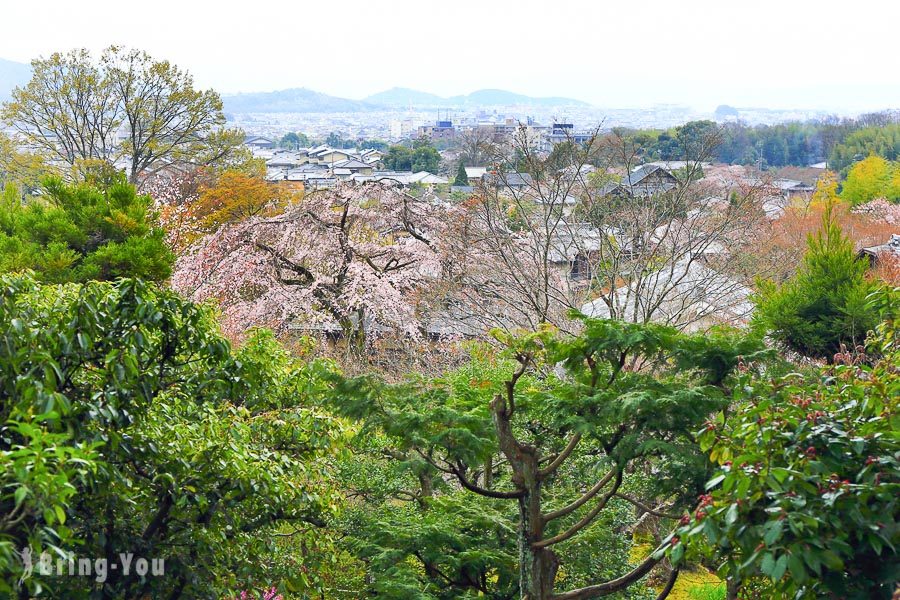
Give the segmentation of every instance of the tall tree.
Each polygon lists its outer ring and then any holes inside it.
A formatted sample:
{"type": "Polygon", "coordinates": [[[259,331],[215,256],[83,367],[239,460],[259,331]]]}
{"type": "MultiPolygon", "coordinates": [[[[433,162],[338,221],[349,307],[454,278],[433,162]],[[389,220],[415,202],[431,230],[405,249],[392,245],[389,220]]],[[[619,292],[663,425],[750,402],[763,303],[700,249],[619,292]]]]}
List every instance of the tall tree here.
{"type": "Polygon", "coordinates": [[[32,78],[25,87],[13,89],[11,101],[3,105],[2,116],[30,146],[37,148],[49,158],[73,166],[77,161],[109,160],[115,156],[116,134],[123,121],[122,106],[117,89],[104,69],[94,63],[89,52],[85,48],[62,53],[55,53],[46,59],[32,60],[32,78]]]}
{"type": "Polygon", "coordinates": [[[835,217],[833,205],[829,204],[824,210],[820,229],[813,235],[808,236],[806,253],[801,266],[795,276],[780,287],[770,283],[763,285],[757,300],[756,323],[787,348],[806,356],[830,359],[846,347],[852,350],[863,343],[869,330],[873,329],[878,322],[877,313],[867,302],[868,295],[878,286],[866,278],[867,262],[856,257],[852,243],[844,234],[835,217]]]}
{"type": "Polygon", "coordinates": [[[457,171],[454,181],[454,186],[460,186],[464,187],[469,185],[469,182],[464,162],[460,160],[457,171]]]}
{"type": "Polygon", "coordinates": [[[438,152],[427,138],[421,138],[414,141],[411,148],[401,145],[394,145],[389,148],[382,161],[385,167],[394,170],[410,170],[415,172],[424,171],[437,174],[441,158],[438,152]]]}
{"type": "MultiPolygon", "coordinates": [[[[364,422],[368,431],[381,430],[395,443],[397,460],[413,466],[436,486],[453,482],[463,490],[492,501],[491,510],[503,512],[502,503],[515,508],[519,594],[527,600],[585,600],[620,592],[638,583],[661,559],[660,551],[617,573],[610,573],[602,559],[595,562],[583,582],[571,575],[580,569],[562,559],[619,503],[635,506],[642,512],[665,519],[678,519],[700,492],[709,467],[692,437],[711,413],[726,406],[730,395],[726,381],[742,354],[749,363],[759,344],[730,335],[684,337],[669,327],[587,319],[580,337],[556,337],[547,330],[521,338],[501,337],[514,361],[500,385],[470,374],[459,387],[447,389],[446,378],[430,385],[413,384],[386,386],[369,378],[351,380],[339,387],[334,397],[335,409],[364,422]],[[567,591],[559,591],[566,570],[565,585],[582,584],[567,591]]],[[[477,583],[479,554],[504,561],[503,523],[499,518],[481,544],[451,564],[457,566],[468,562],[477,583]]],[[[463,533],[468,517],[460,520],[457,531],[439,534],[446,542],[463,533]]],[[[430,556],[422,563],[450,573],[444,561],[430,556]]]]}
{"type": "Polygon", "coordinates": [[[130,181],[139,182],[144,174],[168,163],[191,159],[204,144],[204,136],[225,125],[221,99],[216,92],[195,90],[192,76],[167,61],[156,61],[145,52],[112,46],[103,53],[101,64],[120,104],[127,137],[122,149],[130,162],[130,181]]]}
{"type": "Polygon", "coordinates": [[[278,143],[279,147],[280,147],[292,150],[296,150],[302,147],[307,147],[311,145],[309,137],[306,134],[297,132],[289,132],[280,139],[278,143]]]}
{"type": "Polygon", "coordinates": [[[842,186],[841,197],[852,204],[862,204],[878,198],[883,198],[895,202],[900,201],[900,187],[893,183],[897,177],[896,173],[900,170],[898,163],[888,161],[878,155],[872,155],[852,165],[842,186]]]}
{"type": "Polygon", "coordinates": [[[115,161],[122,157],[128,160],[130,182],[140,184],[146,176],[162,168],[187,164],[213,164],[230,160],[239,149],[244,137],[237,132],[222,130],[225,123],[220,96],[216,92],[195,90],[192,76],[167,61],[156,61],[144,52],[113,46],[105,51],[97,63],[84,48],[33,61],[33,77],[25,87],[14,90],[12,101],[4,106],[3,117],[32,145],[54,159],[71,166],[83,161],[115,161]]]}

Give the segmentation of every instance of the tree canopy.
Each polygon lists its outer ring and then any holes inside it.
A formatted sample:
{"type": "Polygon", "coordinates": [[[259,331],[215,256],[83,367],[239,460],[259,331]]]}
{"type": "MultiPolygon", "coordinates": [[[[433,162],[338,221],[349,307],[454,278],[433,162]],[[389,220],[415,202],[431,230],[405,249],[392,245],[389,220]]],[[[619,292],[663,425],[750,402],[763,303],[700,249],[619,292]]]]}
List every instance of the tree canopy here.
{"type": "Polygon", "coordinates": [[[295,533],[286,543],[320,545],[325,539],[301,529],[321,526],[337,504],[327,462],[343,436],[341,424],[318,410],[326,364],[297,362],[266,333],[256,335],[237,351],[217,333],[213,312],[184,301],[171,291],[157,291],[135,280],[62,286],[40,286],[27,276],[4,276],[0,285],[0,384],[3,388],[0,478],[0,589],[8,593],[25,566],[12,551],[29,548],[35,565],[41,552],[52,552],[53,573],[36,569],[22,581],[32,595],[42,590],[57,598],[196,597],[211,593],[218,597],[280,581],[302,590],[315,584],[288,553],[277,550],[278,531],[295,533]],[[119,561],[118,551],[163,560],[164,577],[108,568],[104,581],[81,577],[54,577],[56,559],[73,555],[119,561]]]}
{"type": "Polygon", "coordinates": [[[421,138],[414,141],[411,147],[400,145],[394,145],[389,147],[382,161],[385,167],[392,170],[417,172],[426,171],[433,174],[437,174],[441,159],[440,155],[427,138],[421,138]]]}
{"type": "Polygon", "coordinates": [[[866,158],[852,165],[842,186],[841,198],[853,204],[863,204],[879,198],[883,198],[893,202],[900,202],[900,163],[888,161],[878,155],[871,155],[866,158]]]}
{"type": "MultiPolygon", "coordinates": [[[[370,378],[350,380],[338,387],[333,409],[361,421],[366,431],[382,431],[387,437],[387,453],[420,480],[412,499],[456,516],[434,527],[440,534],[426,556],[408,547],[390,546],[390,556],[417,561],[424,573],[420,586],[442,577],[441,588],[473,589],[507,598],[513,585],[523,597],[536,600],[593,598],[624,590],[640,581],[660,560],[650,555],[636,565],[595,563],[586,569],[579,554],[579,539],[593,539],[617,503],[640,506],[657,505],[656,513],[676,513],[692,504],[708,473],[707,462],[691,438],[710,413],[727,406],[727,379],[742,355],[751,362],[759,351],[758,343],[726,334],[687,337],[668,327],[586,319],[584,333],[574,338],[554,336],[549,330],[522,337],[502,337],[509,356],[501,381],[480,378],[487,372],[467,369],[430,384],[387,386],[370,378]],[[436,491],[445,489],[449,479],[486,506],[479,519],[456,505],[455,497],[439,499],[436,491]],[[486,588],[491,566],[500,578],[486,588]],[[440,556],[440,543],[450,544],[449,555],[440,556]],[[470,535],[484,529],[481,544],[470,535]],[[640,372],[626,365],[643,364],[648,370],[640,372]],[[553,365],[560,365],[565,373],[553,373],[553,365]]],[[[400,580],[385,581],[383,585],[413,585],[398,565],[389,571],[400,580]]],[[[385,547],[384,536],[366,542],[385,547]]],[[[388,531],[411,530],[399,524],[388,531]]]]}
{"type": "Polygon", "coordinates": [[[171,273],[174,257],[164,241],[164,231],[155,224],[151,197],[136,194],[134,186],[125,182],[123,175],[108,172],[110,179],[91,183],[67,184],[58,178],[49,176],[44,180],[42,196],[31,197],[23,204],[19,196],[5,197],[0,210],[0,272],[31,270],[42,281],[53,282],[111,280],[120,277],[139,277],[151,281],[164,281],[171,273]]]}
{"type": "Polygon", "coordinates": [[[758,325],[768,331],[773,338],[789,349],[806,356],[829,359],[846,348],[853,349],[864,342],[867,332],[873,329],[879,321],[877,312],[868,304],[868,297],[878,286],[866,277],[867,262],[857,258],[852,243],[844,234],[834,218],[833,206],[829,204],[824,211],[821,229],[807,239],[807,249],[800,268],[794,277],[780,286],[763,283],[758,297],[756,318],[758,325]]]}
{"type": "Polygon", "coordinates": [[[28,144],[55,161],[71,166],[86,161],[114,161],[120,157],[128,160],[130,182],[137,183],[160,168],[181,164],[210,164],[227,160],[239,149],[244,135],[236,131],[226,131],[221,99],[216,92],[195,90],[192,76],[167,61],[155,60],[144,52],[112,46],[96,62],[87,50],[79,49],[32,61],[32,78],[27,85],[12,91],[12,100],[3,106],[2,116],[28,144]],[[123,127],[126,135],[121,144],[117,136],[123,127]]]}

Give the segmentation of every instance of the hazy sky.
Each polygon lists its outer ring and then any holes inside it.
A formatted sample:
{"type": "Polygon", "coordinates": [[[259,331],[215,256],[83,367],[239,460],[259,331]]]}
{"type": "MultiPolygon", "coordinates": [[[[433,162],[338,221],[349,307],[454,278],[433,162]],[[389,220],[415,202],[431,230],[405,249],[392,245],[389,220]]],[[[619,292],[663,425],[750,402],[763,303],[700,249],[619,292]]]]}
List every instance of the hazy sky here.
{"type": "Polygon", "coordinates": [[[646,106],[661,103],[685,103],[704,110],[720,105],[868,110],[900,106],[900,0],[815,1],[799,0],[617,0],[450,0],[264,0],[123,2],[119,0],[82,0],[24,1],[0,0],[0,57],[25,62],[34,57],[78,46],[98,50],[113,43],[137,47],[192,71],[198,84],[224,93],[302,87],[354,99],[398,85],[445,95],[463,94],[481,88],[501,88],[532,95],[575,97],[603,107],[646,106]]]}

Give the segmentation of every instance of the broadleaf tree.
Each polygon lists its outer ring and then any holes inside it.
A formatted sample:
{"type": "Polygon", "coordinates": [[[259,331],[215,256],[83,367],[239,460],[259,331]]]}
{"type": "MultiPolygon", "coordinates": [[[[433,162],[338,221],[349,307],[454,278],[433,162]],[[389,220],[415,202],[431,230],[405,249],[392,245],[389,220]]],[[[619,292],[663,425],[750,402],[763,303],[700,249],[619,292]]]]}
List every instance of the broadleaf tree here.
{"type": "Polygon", "coordinates": [[[27,598],[42,593],[55,598],[226,597],[244,589],[269,588],[314,591],[317,577],[300,566],[302,551],[325,544],[328,538],[316,532],[337,507],[338,499],[328,468],[343,437],[344,425],[318,409],[331,365],[299,362],[277,344],[271,335],[259,332],[237,351],[219,334],[211,310],[188,303],[171,291],[157,290],[136,280],[61,286],[41,286],[28,276],[4,276],[0,290],[0,381],[4,397],[0,443],[0,506],[3,528],[0,534],[0,588],[27,598]],[[104,558],[109,566],[104,577],[56,576],[57,559],[104,558]],[[163,561],[163,573],[149,574],[123,568],[119,553],[163,561]],[[51,572],[38,567],[39,555],[51,551],[51,572]],[[33,571],[23,559],[29,549],[33,571]]]}
{"type": "Polygon", "coordinates": [[[3,106],[2,117],[29,146],[39,149],[41,154],[65,166],[74,167],[84,161],[104,161],[112,163],[121,158],[127,159],[129,181],[138,184],[159,169],[226,162],[241,153],[242,133],[226,129],[221,99],[213,90],[195,90],[192,76],[167,61],[154,59],[144,52],[111,45],[97,61],[85,48],[32,61],[32,79],[24,87],[13,89],[12,100],[3,106]],[[124,131],[124,141],[119,140],[119,132],[124,131]]]}

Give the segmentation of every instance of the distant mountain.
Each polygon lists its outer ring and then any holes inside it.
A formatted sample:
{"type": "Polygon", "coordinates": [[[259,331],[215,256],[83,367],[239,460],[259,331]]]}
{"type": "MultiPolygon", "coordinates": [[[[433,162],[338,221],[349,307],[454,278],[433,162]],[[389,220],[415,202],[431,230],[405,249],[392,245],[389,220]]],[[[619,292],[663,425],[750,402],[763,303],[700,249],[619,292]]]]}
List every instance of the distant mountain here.
{"type": "Polygon", "coordinates": [[[483,89],[471,93],[465,96],[457,96],[451,99],[459,99],[463,104],[474,105],[523,105],[546,106],[590,106],[589,103],[565,97],[533,97],[496,89],[483,89]]]}
{"type": "Polygon", "coordinates": [[[574,99],[557,97],[545,98],[531,97],[502,90],[488,89],[449,98],[406,88],[394,88],[370,96],[360,101],[326,95],[304,88],[294,88],[281,91],[245,93],[223,97],[225,113],[283,113],[290,112],[307,113],[362,112],[386,108],[425,107],[466,107],[496,105],[568,106],[589,106],[589,104],[574,99]]]}
{"type": "Polygon", "coordinates": [[[331,113],[336,112],[361,112],[376,109],[373,105],[358,101],[326,95],[304,88],[294,88],[278,91],[245,93],[227,96],[223,96],[224,109],[226,113],[279,113],[296,112],[300,113],[315,112],[331,113]]]}
{"type": "Polygon", "coordinates": [[[437,95],[407,88],[394,87],[388,90],[366,97],[363,101],[369,103],[384,106],[396,107],[419,106],[444,106],[448,104],[448,99],[437,95]]]}
{"type": "Polygon", "coordinates": [[[469,94],[450,97],[443,97],[425,92],[403,88],[392,88],[392,89],[372,95],[364,99],[364,102],[393,107],[419,106],[440,107],[464,107],[498,105],[563,106],[590,106],[588,103],[570,98],[558,97],[533,97],[497,89],[485,89],[476,91],[469,94]]]}
{"type": "Polygon", "coordinates": [[[23,86],[28,83],[31,77],[31,67],[27,64],[0,59],[0,102],[9,100],[11,91],[18,86],[23,86]]]}

